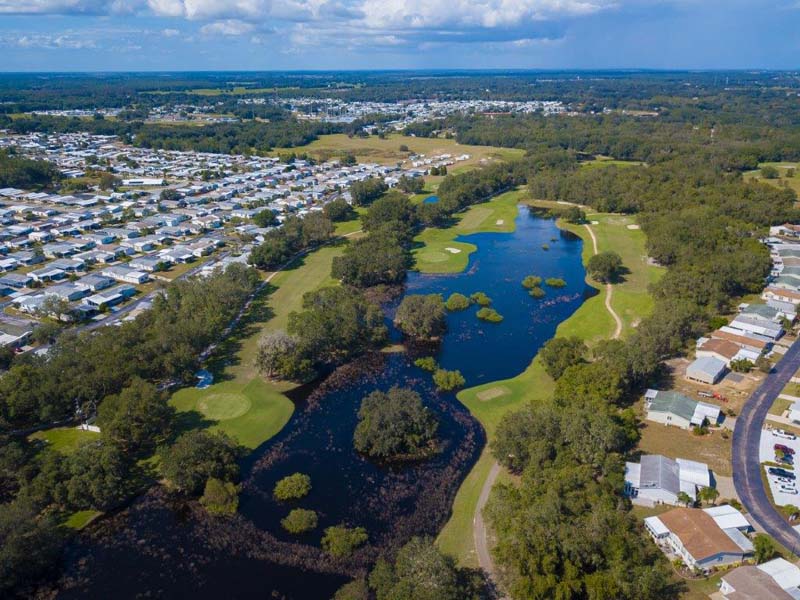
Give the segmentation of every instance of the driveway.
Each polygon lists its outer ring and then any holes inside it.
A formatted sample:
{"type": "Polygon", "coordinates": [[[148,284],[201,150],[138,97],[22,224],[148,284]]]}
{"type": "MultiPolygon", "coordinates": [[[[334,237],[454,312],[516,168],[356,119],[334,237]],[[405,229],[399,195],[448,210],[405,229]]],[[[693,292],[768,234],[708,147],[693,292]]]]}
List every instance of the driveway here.
{"type": "Polygon", "coordinates": [[[769,409],[781,391],[800,368],[800,344],[796,343],[789,348],[775,368],[745,403],[738,417],[733,437],[732,459],[733,465],[733,479],[738,496],[755,521],[768,533],[788,549],[795,553],[800,550],[800,535],[783,518],[772,505],[764,488],[761,475],[760,452],[762,428],[769,409]]]}

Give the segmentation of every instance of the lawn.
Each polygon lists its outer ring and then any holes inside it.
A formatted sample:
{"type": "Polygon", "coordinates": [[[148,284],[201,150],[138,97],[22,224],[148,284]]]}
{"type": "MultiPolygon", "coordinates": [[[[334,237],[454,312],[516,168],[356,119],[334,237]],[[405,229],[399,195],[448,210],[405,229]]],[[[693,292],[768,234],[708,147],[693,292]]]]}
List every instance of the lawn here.
{"type": "Polygon", "coordinates": [[[482,232],[504,232],[509,233],[514,231],[519,202],[525,197],[526,191],[522,188],[497,196],[486,202],[472,206],[455,216],[456,222],[449,228],[427,228],[414,238],[414,248],[412,252],[417,270],[427,273],[455,273],[463,271],[467,267],[470,254],[478,248],[473,244],[460,241],[454,241],[456,237],[482,232]]]}
{"type": "MultiPolygon", "coordinates": [[[[623,336],[631,332],[640,319],[652,309],[652,300],[647,293],[647,286],[661,276],[663,269],[649,266],[644,258],[644,234],[638,229],[627,228],[635,222],[629,217],[607,214],[593,214],[588,218],[599,223],[592,226],[598,241],[598,251],[613,250],[619,253],[630,271],[623,282],[614,286],[611,304],[623,320],[623,336]]],[[[555,382],[545,373],[540,361],[536,357],[529,367],[518,376],[460,391],[458,398],[483,425],[487,433],[487,439],[491,440],[497,425],[505,413],[523,406],[527,402],[545,401],[551,397],[555,382]]],[[[460,564],[473,567],[477,566],[473,537],[473,519],[480,491],[487,476],[493,460],[488,450],[484,450],[480,458],[465,480],[456,497],[451,517],[437,539],[440,549],[456,558],[460,564]]],[[[559,325],[555,336],[578,336],[589,344],[608,338],[613,334],[615,323],[603,304],[606,295],[602,292],[584,302],[571,317],[559,325]]],[[[560,226],[580,236],[584,241],[583,258],[584,264],[594,252],[591,239],[585,227],[559,222],[560,226]]],[[[563,207],[554,203],[531,202],[534,204],[563,207]]],[[[514,205],[523,194],[519,192],[511,192],[517,195],[514,205]]]]}
{"type": "Polygon", "coordinates": [[[44,441],[53,449],[63,454],[70,454],[76,451],[80,444],[85,442],[99,439],[99,434],[95,432],[83,430],[73,427],[61,427],[43,431],[39,431],[34,433],[29,436],[29,440],[40,440],[44,441]]]}
{"type": "Polygon", "coordinates": [[[706,463],[717,474],[723,476],[731,476],[731,449],[732,443],[730,434],[727,440],[723,439],[720,431],[714,431],[706,435],[698,436],[691,431],[655,423],[644,421],[641,430],[641,438],[638,448],[646,454],[659,454],[672,458],[684,458],[706,463]]]}
{"type": "Polygon", "coordinates": [[[744,173],[744,179],[757,181],[780,188],[787,187],[793,190],[800,196],[800,163],[784,162],[768,162],[759,164],[759,170],[755,170],[744,173]],[[774,166],[778,171],[780,176],[776,179],[766,179],[761,176],[760,168],[765,166],[774,166]],[[795,169],[795,177],[787,177],[788,169],[795,169]]]}
{"type": "Polygon", "coordinates": [[[354,154],[359,162],[371,162],[383,164],[395,164],[405,160],[412,154],[422,154],[429,156],[448,153],[454,156],[469,154],[468,160],[458,162],[450,172],[457,173],[465,167],[470,168],[496,160],[506,160],[524,155],[524,150],[458,144],[454,139],[410,137],[397,134],[390,134],[384,140],[373,135],[367,138],[349,137],[344,134],[322,135],[316,140],[307,145],[290,149],[276,149],[276,155],[288,151],[307,153],[319,160],[326,160],[332,157],[341,156],[349,153],[354,154]],[[410,151],[400,151],[401,144],[407,146],[410,151]]]}
{"type": "Polygon", "coordinates": [[[789,382],[783,389],[781,393],[787,395],[796,397],[800,397],[800,384],[792,382],[789,382]]]}
{"type": "Polygon", "coordinates": [[[583,162],[580,165],[582,169],[591,169],[602,168],[612,166],[623,167],[640,166],[645,164],[639,161],[630,161],[614,159],[606,156],[599,155],[594,158],[594,160],[583,162]]]}
{"type": "Polygon", "coordinates": [[[208,368],[215,374],[216,383],[204,389],[193,387],[181,389],[172,396],[170,402],[179,412],[179,424],[180,428],[208,427],[226,432],[247,448],[254,449],[278,433],[285,426],[293,412],[294,406],[284,393],[296,386],[290,383],[266,381],[259,374],[254,365],[259,339],[264,332],[287,328],[289,313],[301,308],[302,298],[305,293],[336,282],[329,276],[333,257],[341,254],[344,244],[326,246],[299,258],[289,267],[274,276],[267,287],[253,303],[234,334],[224,341],[210,361],[208,368]]]}

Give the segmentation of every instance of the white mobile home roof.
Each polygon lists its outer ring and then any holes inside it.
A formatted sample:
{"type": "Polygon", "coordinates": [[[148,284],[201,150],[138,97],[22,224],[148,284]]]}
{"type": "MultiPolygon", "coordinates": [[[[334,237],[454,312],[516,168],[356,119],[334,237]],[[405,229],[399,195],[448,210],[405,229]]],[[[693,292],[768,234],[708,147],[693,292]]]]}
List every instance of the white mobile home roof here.
{"type": "Polygon", "coordinates": [[[687,481],[703,487],[710,487],[710,477],[708,465],[704,463],[681,458],[677,458],[676,461],[680,468],[680,480],[687,481]]]}
{"type": "Polygon", "coordinates": [[[727,529],[731,528],[742,529],[750,529],[751,525],[741,513],[730,505],[722,505],[703,509],[706,513],[710,515],[721,529],[727,529]]]}
{"type": "Polygon", "coordinates": [[[778,558],[771,561],[758,565],[758,568],[772,577],[780,587],[786,590],[793,588],[800,587],[800,569],[788,561],[782,558],[778,558]]]}
{"type": "Polygon", "coordinates": [[[658,536],[665,535],[669,534],[669,530],[658,517],[654,516],[645,518],[644,520],[648,527],[654,534],[658,536]]]}

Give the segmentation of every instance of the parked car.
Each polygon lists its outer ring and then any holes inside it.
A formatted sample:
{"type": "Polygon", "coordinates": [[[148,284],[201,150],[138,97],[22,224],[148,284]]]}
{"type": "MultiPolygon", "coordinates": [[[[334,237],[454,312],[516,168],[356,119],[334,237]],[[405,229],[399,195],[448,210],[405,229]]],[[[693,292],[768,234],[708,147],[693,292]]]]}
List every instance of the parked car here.
{"type": "Polygon", "coordinates": [[[787,455],[779,456],[776,455],[776,462],[787,465],[793,465],[793,461],[792,457],[787,455]]]}
{"type": "Polygon", "coordinates": [[[782,485],[779,488],[781,492],[792,495],[797,495],[797,489],[793,487],[790,487],[782,485]]]}
{"type": "Polygon", "coordinates": [[[768,470],[769,474],[773,475],[787,478],[792,480],[796,480],[795,474],[791,472],[779,467],[769,467],[768,470]]]}
{"type": "Polygon", "coordinates": [[[797,436],[791,433],[785,431],[781,429],[773,429],[772,431],[774,436],[777,437],[790,440],[794,440],[797,439],[797,436]]]}
{"type": "Polygon", "coordinates": [[[699,396],[707,398],[711,398],[713,397],[713,393],[706,391],[699,391],[698,394],[699,396]]]}
{"type": "Polygon", "coordinates": [[[795,454],[795,450],[783,444],[775,444],[774,447],[775,450],[779,450],[785,454],[793,455],[795,454]]]}
{"type": "Polygon", "coordinates": [[[794,484],[793,480],[786,477],[779,476],[775,478],[777,482],[789,485],[790,484],[794,484]]]}

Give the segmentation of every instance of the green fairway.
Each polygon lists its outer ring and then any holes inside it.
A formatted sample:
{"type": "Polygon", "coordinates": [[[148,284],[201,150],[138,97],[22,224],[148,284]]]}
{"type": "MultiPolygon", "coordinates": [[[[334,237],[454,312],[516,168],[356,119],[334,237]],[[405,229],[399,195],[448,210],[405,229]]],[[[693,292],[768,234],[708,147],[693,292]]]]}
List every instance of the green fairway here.
{"type": "MultiPolygon", "coordinates": [[[[624,282],[614,285],[612,305],[623,321],[623,336],[630,333],[641,318],[652,310],[653,302],[646,288],[663,274],[664,269],[648,265],[645,255],[644,234],[638,228],[629,228],[636,223],[631,217],[607,214],[590,214],[589,220],[598,222],[591,225],[598,242],[598,251],[611,250],[618,252],[629,271],[624,282]]],[[[490,442],[503,415],[530,402],[543,402],[552,397],[554,382],[545,372],[539,360],[535,358],[529,367],[521,374],[510,379],[488,383],[461,391],[457,397],[482,424],[490,442]]],[[[490,452],[486,449],[461,486],[454,502],[451,518],[436,539],[441,550],[454,557],[464,566],[477,567],[473,534],[473,520],[480,493],[493,462],[490,452]]],[[[615,323],[605,306],[605,291],[601,290],[599,294],[585,301],[571,317],[560,324],[555,336],[578,336],[590,345],[613,335],[615,323]]],[[[584,225],[571,225],[560,221],[558,225],[582,237],[584,242],[582,256],[584,265],[593,254],[592,240],[584,225]]],[[[563,208],[557,204],[537,201],[535,205],[563,208]]]]}
{"type": "Polygon", "coordinates": [[[61,427],[43,431],[35,432],[29,436],[29,440],[41,440],[47,443],[49,447],[64,454],[69,454],[75,451],[79,445],[85,442],[99,439],[100,434],[90,431],[78,429],[77,427],[61,427]]]}
{"type": "Polygon", "coordinates": [[[260,337],[266,332],[286,328],[289,314],[301,308],[302,298],[306,292],[337,283],[329,276],[333,257],[342,254],[344,243],[326,246],[299,258],[285,270],[274,275],[267,287],[254,301],[235,332],[223,342],[211,360],[208,368],[214,373],[216,383],[204,389],[193,387],[184,388],[173,394],[170,403],[180,412],[178,421],[181,428],[209,427],[229,434],[245,447],[254,449],[278,433],[285,425],[293,413],[294,405],[284,394],[296,385],[291,383],[266,381],[258,372],[254,364],[260,337]]]}
{"type": "Polygon", "coordinates": [[[751,171],[744,173],[744,179],[756,181],[776,187],[783,188],[785,187],[793,190],[800,196],[800,163],[792,162],[767,162],[763,163],[759,163],[759,170],[751,171]],[[777,169],[779,176],[774,179],[766,179],[761,176],[760,167],[771,166],[777,169]],[[794,176],[790,177],[788,176],[792,168],[795,172],[794,176]]]}
{"type": "Polygon", "coordinates": [[[427,228],[414,238],[414,248],[412,252],[417,270],[426,273],[456,273],[462,271],[468,266],[469,255],[478,248],[470,243],[453,241],[459,236],[485,232],[514,232],[515,222],[518,210],[517,205],[526,195],[525,189],[518,189],[499,195],[486,202],[472,206],[455,216],[456,221],[454,225],[447,228],[427,228]]]}

